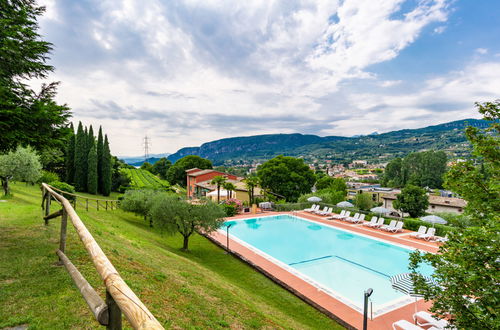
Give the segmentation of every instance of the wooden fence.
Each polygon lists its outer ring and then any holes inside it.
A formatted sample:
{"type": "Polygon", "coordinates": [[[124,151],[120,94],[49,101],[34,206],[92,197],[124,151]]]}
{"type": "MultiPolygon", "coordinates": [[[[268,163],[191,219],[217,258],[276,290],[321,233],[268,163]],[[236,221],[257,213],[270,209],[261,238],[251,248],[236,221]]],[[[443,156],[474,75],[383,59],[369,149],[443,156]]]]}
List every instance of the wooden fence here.
{"type": "Polygon", "coordinates": [[[60,241],[59,248],[56,252],[59,258],[59,264],[64,265],[98,322],[110,329],[121,329],[121,314],[123,313],[134,329],[164,329],[161,325],[123,280],[80,219],[70,202],[63,196],[55,192],[53,187],[42,183],[42,207],[45,211],[44,221],[47,226],[49,220],[61,216],[61,222],[60,241]],[[68,258],[65,254],[66,244],[67,223],[68,217],[75,228],[106,288],[106,301],[102,299],[68,258]],[[50,213],[51,200],[58,202],[62,208],[56,212],[50,213]]]}
{"type": "Polygon", "coordinates": [[[98,210],[113,210],[118,208],[119,200],[111,200],[92,198],[66,192],[57,188],[50,186],[51,190],[58,192],[64,196],[71,196],[70,202],[76,211],[77,206],[83,207],[87,212],[91,208],[98,210]]]}

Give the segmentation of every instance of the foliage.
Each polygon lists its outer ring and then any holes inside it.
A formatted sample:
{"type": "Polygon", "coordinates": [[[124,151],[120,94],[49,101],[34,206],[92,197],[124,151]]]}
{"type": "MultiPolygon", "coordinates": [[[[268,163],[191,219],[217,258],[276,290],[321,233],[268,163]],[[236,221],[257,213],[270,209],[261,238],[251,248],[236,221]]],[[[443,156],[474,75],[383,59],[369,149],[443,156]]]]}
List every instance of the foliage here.
{"type": "Polygon", "coordinates": [[[249,176],[249,177],[245,179],[245,185],[248,191],[249,197],[249,204],[251,205],[255,203],[255,189],[259,184],[260,181],[258,177],[256,176],[249,176]]]}
{"type": "Polygon", "coordinates": [[[159,176],[162,180],[166,180],[168,170],[172,165],[172,164],[169,160],[164,157],[156,161],[152,167],[152,173],[159,176]]]}
{"type": "Polygon", "coordinates": [[[198,156],[191,155],[182,158],[178,160],[168,169],[167,174],[167,181],[173,185],[178,184],[183,187],[186,187],[186,170],[194,168],[205,169],[212,169],[212,164],[210,160],[202,158],[198,156]]]}
{"type": "Polygon", "coordinates": [[[257,170],[257,174],[260,180],[262,188],[267,189],[274,193],[284,196],[289,201],[296,201],[300,195],[310,192],[315,180],[314,172],[310,170],[309,166],[305,164],[303,160],[291,157],[282,156],[278,156],[260,165],[257,170]]]}
{"type": "Polygon", "coordinates": [[[226,200],[221,204],[227,217],[231,217],[236,215],[240,211],[242,207],[242,202],[234,198],[231,198],[226,200]]]}
{"type": "Polygon", "coordinates": [[[358,194],[355,195],[354,202],[355,206],[361,210],[367,211],[371,209],[373,206],[373,202],[372,198],[370,194],[362,193],[358,194]]]}
{"type": "Polygon", "coordinates": [[[217,193],[217,203],[220,203],[220,191],[221,187],[225,184],[227,179],[225,177],[221,176],[216,176],[211,180],[211,184],[212,184],[216,185],[217,193]]]}
{"type": "Polygon", "coordinates": [[[205,233],[209,233],[214,231],[221,227],[224,221],[224,211],[217,205],[209,201],[201,205],[194,205],[182,200],[175,196],[157,195],[154,199],[151,211],[154,223],[159,225],[166,233],[172,235],[178,232],[183,236],[183,250],[188,250],[189,239],[191,235],[195,233],[195,230],[201,230],[205,233]]]}
{"type": "Polygon", "coordinates": [[[75,139],[75,157],[74,164],[75,168],[74,173],[74,177],[75,189],[78,191],[85,191],[87,182],[86,179],[86,167],[88,154],[85,153],[86,147],[86,140],[87,140],[82,123],[79,122],[75,139]]]}
{"type": "Polygon", "coordinates": [[[132,212],[138,215],[143,216],[146,221],[149,217],[149,223],[150,227],[153,227],[153,221],[150,215],[151,208],[154,197],[156,196],[158,192],[154,190],[148,189],[141,190],[130,190],[126,191],[120,203],[120,208],[125,211],[132,212]]]}
{"type": "Polygon", "coordinates": [[[50,184],[50,183],[55,181],[59,181],[60,179],[57,173],[51,172],[44,170],[43,171],[42,169],[40,178],[37,181],[37,183],[45,183],[50,184]]]}
{"type": "Polygon", "coordinates": [[[397,158],[391,161],[387,166],[383,180],[383,184],[396,187],[401,187],[410,184],[422,187],[437,188],[441,188],[443,183],[443,176],[446,172],[447,156],[443,151],[435,151],[432,150],[428,151],[411,153],[403,159],[397,158]]]}
{"type": "Polygon", "coordinates": [[[153,173],[153,166],[152,164],[148,162],[144,162],[140,167],[140,169],[148,171],[152,173],[153,173]]]}
{"type": "MultiPolygon", "coordinates": [[[[336,179],[332,177],[324,175],[322,177],[317,180],[315,185],[317,190],[321,190],[323,189],[330,188],[331,185],[333,185],[336,179]]],[[[318,175],[317,176],[318,178],[318,175]]]]}
{"type": "Polygon", "coordinates": [[[107,196],[111,193],[111,176],[112,178],[111,168],[112,164],[111,163],[111,156],[109,147],[109,143],[107,135],[105,135],[104,142],[103,154],[102,167],[102,176],[103,180],[102,195],[107,196]]]}
{"type": "Polygon", "coordinates": [[[9,181],[11,180],[28,182],[33,183],[37,181],[41,175],[41,171],[42,167],[37,154],[31,147],[24,148],[19,146],[16,150],[0,156],[0,178],[5,195],[9,195],[10,193],[9,181]]]}
{"type": "Polygon", "coordinates": [[[322,190],[317,191],[314,193],[310,193],[301,195],[298,199],[299,204],[300,203],[309,203],[307,199],[314,196],[321,198],[323,203],[331,205],[334,205],[344,200],[345,198],[345,194],[341,191],[335,191],[331,189],[324,189],[322,190]]]}
{"type": "Polygon", "coordinates": [[[131,183],[131,178],[121,170],[126,167],[126,164],[113,155],[112,157],[112,183],[111,190],[116,192],[123,193],[126,189],[130,187],[131,183]]]}
{"type": "Polygon", "coordinates": [[[97,194],[98,188],[98,181],[97,166],[98,166],[96,146],[94,145],[93,144],[88,154],[88,163],[87,186],[87,192],[91,194],[97,194]]]}
{"type": "Polygon", "coordinates": [[[498,287],[499,280],[500,222],[498,198],[500,174],[500,126],[498,121],[500,117],[500,100],[476,105],[485,119],[492,121],[489,128],[483,132],[473,128],[466,128],[467,136],[473,146],[473,159],[467,162],[455,164],[446,176],[445,186],[458,192],[468,202],[465,213],[476,226],[458,227],[456,232],[450,232],[448,236],[449,240],[441,246],[437,254],[422,254],[417,251],[411,254],[411,268],[414,273],[417,288],[424,294],[425,299],[434,301],[430,311],[440,316],[447,316],[456,328],[471,329],[500,329],[500,293],[498,287]],[[423,262],[433,265],[435,270],[434,277],[439,285],[431,286],[425,284],[415,270],[423,262]]]}
{"type": "Polygon", "coordinates": [[[157,177],[151,173],[147,171],[139,169],[131,168],[121,168],[120,171],[130,179],[130,183],[132,188],[140,188],[138,189],[147,188],[155,189],[157,190],[169,188],[170,186],[168,182],[157,177]]]}
{"type": "MultiPolygon", "coordinates": [[[[54,181],[49,184],[53,187],[61,190],[68,193],[73,194],[75,193],[75,188],[71,185],[68,184],[64,182],[56,181],[54,181]]],[[[62,193],[63,197],[70,201],[72,201],[76,198],[73,196],[68,194],[62,193]]]]}
{"type": "Polygon", "coordinates": [[[70,126],[69,142],[66,148],[65,163],[65,181],[71,184],[75,182],[75,141],[76,137],[74,131],[73,123],[71,123],[70,126]]]}
{"type": "MultiPolygon", "coordinates": [[[[96,144],[97,164],[98,189],[98,192],[102,194],[103,192],[104,181],[103,172],[104,150],[104,141],[103,137],[102,126],[100,126],[98,131],[98,135],[96,144]]],[[[113,171],[115,179],[118,176],[113,171]]],[[[122,187],[121,181],[120,183],[117,188],[118,190],[121,185],[122,187]]],[[[111,189],[115,191],[117,190],[111,189]]]]}
{"type": "Polygon", "coordinates": [[[230,199],[234,198],[233,197],[233,193],[236,189],[237,188],[233,183],[229,182],[224,182],[222,186],[227,191],[228,195],[227,197],[230,199]]]}
{"type": "Polygon", "coordinates": [[[396,196],[396,199],[393,204],[394,208],[408,214],[412,217],[418,217],[424,215],[429,205],[429,200],[425,190],[422,188],[409,184],[401,190],[401,193],[396,196]]]}

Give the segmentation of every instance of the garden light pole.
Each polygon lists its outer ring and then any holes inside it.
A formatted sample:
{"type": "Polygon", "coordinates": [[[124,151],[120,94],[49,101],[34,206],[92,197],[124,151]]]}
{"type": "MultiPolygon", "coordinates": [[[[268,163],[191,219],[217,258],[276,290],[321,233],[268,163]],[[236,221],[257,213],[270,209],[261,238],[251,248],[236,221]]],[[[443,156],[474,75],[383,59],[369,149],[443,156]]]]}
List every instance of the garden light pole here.
{"type": "Polygon", "coordinates": [[[229,231],[230,227],[234,225],[234,223],[227,225],[226,230],[227,234],[226,235],[227,239],[226,250],[228,254],[229,252],[229,231]]]}
{"type": "Polygon", "coordinates": [[[368,290],[364,292],[364,306],[363,325],[363,330],[367,330],[367,321],[368,303],[368,299],[372,294],[374,289],[370,288],[368,290]]]}

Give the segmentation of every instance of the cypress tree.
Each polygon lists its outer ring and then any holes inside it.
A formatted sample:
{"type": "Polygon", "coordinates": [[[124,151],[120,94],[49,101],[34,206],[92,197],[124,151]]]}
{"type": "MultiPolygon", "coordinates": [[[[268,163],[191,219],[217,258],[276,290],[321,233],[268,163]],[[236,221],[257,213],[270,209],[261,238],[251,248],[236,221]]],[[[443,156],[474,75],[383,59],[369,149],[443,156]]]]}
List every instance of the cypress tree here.
{"type": "Polygon", "coordinates": [[[84,133],[82,145],[82,157],[83,177],[82,179],[83,187],[81,191],[86,191],[87,185],[88,164],[89,140],[88,129],[85,125],[84,129],[84,133]]]}
{"type": "Polygon", "coordinates": [[[103,190],[102,194],[105,196],[109,196],[109,195],[111,191],[111,178],[112,174],[111,169],[111,157],[107,135],[105,135],[104,143],[103,156],[103,190]]]}
{"type": "Polygon", "coordinates": [[[89,167],[89,154],[92,148],[95,144],[95,139],[94,137],[92,125],[90,125],[87,135],[87,143],[86,147],[87,153],[87,164],[86,181],[87,185],[86,189],[88,193],[89,192],[88,183],[90,179],[89,178],[89,174],[91,170],[89,167]]]}
{"type": "Polygon", "coordinates": [[[77,133],[75,139],[75,150],[74,154],[75,154],[74,162],[75,172],[74,181],[75,187],[77,191],[84,191],[86,187],[86,180],[85,176],[86,160],[87,157],[84,157],[86,146],[87,137],[86,136],[81,122],[79,122],[77,133]]]}
{"type": "Polygon", "coordinates": [[[96,148],[94,144],[92,144],[91,148],[88,154],[88,160],[87,191],[88,193],[95,194],[97,193],[97,184],[98,186],[97,179],[97,155],[96,148]]]}
{"type": "Polygon", "coordinates": [[[75,135],[73,123],[70,124],[71,133],[66,151],[65,172],[66,178],[65,176],[65,181],[70,184],[74,185],[75,171],[75,135]]]}
{"type": "Polygon", "coordinates": [[[104,144],[102,132],[102,128],[100,125],[98,133],[97,146],[96,151],[97,149],[97,167],[98,187],[98,192],[102,194],[103,192],[103,156],[104,144]]]}

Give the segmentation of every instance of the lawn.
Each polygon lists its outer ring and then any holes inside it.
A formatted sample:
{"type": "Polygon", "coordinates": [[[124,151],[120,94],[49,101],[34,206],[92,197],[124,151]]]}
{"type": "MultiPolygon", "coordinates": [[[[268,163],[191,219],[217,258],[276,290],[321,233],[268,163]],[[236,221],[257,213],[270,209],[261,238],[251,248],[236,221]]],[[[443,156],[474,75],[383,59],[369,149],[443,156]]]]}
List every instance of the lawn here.
{"type": "MultiPolygon", "coordinates": [[[[196,235],[190,241],[190,252],[179,251],[182,244],[180,236],[168,237],[149,229],[148,224],[138,217],[120,210],[110,211],[88,211],[78,210],[79,214],[89,230],[125,280],[161,323],[167,328],[186,328],[195,329],[218,328],[292,328],[296,329],[341,328],[338,324],[240,261],[225,253],[202,236],[196,235]]],[[[99,326],[64,268],[55,265],[57,258],[54,253],[58,245],[59,219],[51,220],[49,226],[44,226],[40,207],[41,195],[39,187],[13,184],[14,197],[0,204],[0,328],[24,324],[34,329],[95,328],[99,326]]],[[[104,298],[103,285],[76,234],[74,228],[70,224],[67,242],[67,255],[104,298]]]]}

